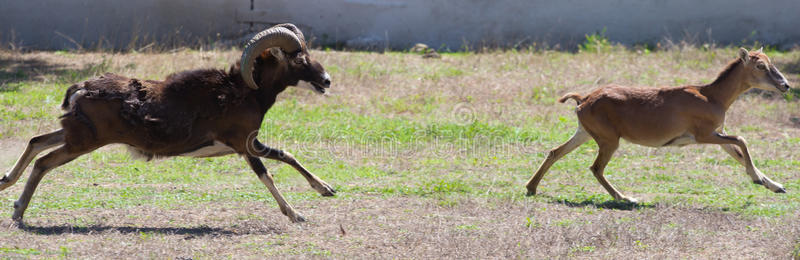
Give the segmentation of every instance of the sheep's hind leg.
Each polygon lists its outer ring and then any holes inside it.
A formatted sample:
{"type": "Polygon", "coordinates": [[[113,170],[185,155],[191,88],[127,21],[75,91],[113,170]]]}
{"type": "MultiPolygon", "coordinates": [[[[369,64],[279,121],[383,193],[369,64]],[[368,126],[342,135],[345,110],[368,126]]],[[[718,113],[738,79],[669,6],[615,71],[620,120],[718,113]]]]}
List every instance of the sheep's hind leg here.
{"type": "Polygon", "coordinates": [[[62,128],[56,131],[31,138],[25,150],[19,158],[13,168],[5,175],[0,180],[0,192],[16,183],[24,171],[30,163],[37,155],[45,150],[64,143],[64,132],[62,128]]]}
{"type": "Polygon", "coordinates": [[[262,163],[258,157],[246,156],[246,159],[248,163],[257,175],[259,179],[266,186],[277,202],[279,206],[282,213],[288,217],[289,217],[292,222],[304,222],[305,218],[294,210],[292,206],[287,202],[275,186],[274,181],[272,177],[262,163]]]}
{"type": "Polygon", "coordinates": [[[17,221],[21,221],[24,213],[39,183],[47,172],[72,160],[85,153],[86,152],[74,153],[69,152],[64,145],[37,160],[28,179],[23,192],[18,200],[14,204],[15,210],[12,219],[17,221]]]}
{"type": "Polygon", "coordinates": [[[625,201],[631,203],[638,203],[637,199],[623,195],[604,177],[604,170],[619,145],[619,140],[614,140],[602,141],[595,139],[597,141],[599,150],[598,155],[594,163],[590,168],[597,180],[615,200],[625,201]]]}
{"type": "Polygon", "coordinates": [[[543,177],[552,165],[561,158],[589,140],[591,137],[584,129],[580,124],[574,135],[568,141],[557,147],[551,150],[536,172],[527,183],[526,186],[528,191],[527,195],[531,196],[536,194],[537,187],[543,177]]]}
{"type": "Polygon", "coordinates": [[[257,156],[280,161],[290,165],[303,175],[314,189],[323,196],[334,196],[335,190],[328,184],[315,175],[311,173],[300,164],[290,153],[277,149],[271,148],[261,143],[257,140],[253,140],[253,147],[257,156]]]}

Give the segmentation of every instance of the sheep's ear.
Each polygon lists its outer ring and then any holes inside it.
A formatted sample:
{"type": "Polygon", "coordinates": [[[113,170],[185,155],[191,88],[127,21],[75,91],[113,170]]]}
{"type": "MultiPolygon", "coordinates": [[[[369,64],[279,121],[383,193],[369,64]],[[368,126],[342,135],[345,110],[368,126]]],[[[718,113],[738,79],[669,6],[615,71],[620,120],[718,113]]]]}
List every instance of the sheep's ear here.
{"type": "Polygon", "coordinates": [[[749,52],[748,50],[744,48],[740,48],[739,51],[739,57],[742,61],[747,62],[749,61],[749,52]]]}
{"type": "Polygon", "coordinates": [[[285,54],[279,49],[281,48],[270,48],[268,52],[278,60],[285,60],[285,54]]]}
{"type": "Polygon", "coordinates": [[[761,47],[760,48],[757,52],[759,53],[763,53],[763,46],[761,47]]]}

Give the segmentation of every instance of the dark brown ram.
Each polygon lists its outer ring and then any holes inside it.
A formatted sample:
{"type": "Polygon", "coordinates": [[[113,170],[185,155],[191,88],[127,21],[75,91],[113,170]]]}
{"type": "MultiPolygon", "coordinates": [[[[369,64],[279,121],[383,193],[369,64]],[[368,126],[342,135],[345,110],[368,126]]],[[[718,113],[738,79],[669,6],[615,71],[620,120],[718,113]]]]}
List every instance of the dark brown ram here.
{"type": "Polygon", "coordinates": [[[316,92],[324,93],[330,85],[330,77],[319,63],[311,59],[302,33],[293,24],[280,24],[261,32],[252,38],[243,52],[241,61],[233,64],[229,70],[205,69],[180,72],[169,76],[163,81],[139,80],[109,73],[74,85],[67,90],[62,106],[66,112],[60,119],[62,129],[32,138],[13,169],[0,179],[0,191],[14,184],[31,161],[40,153],[50,148],[56,148],[36,161],[22,195],[14,204],[15,211],[12,218],[20,222],[37,186],[47,172],[76,158],[106,145],[118,143],[128,145],[134,153],[148,158],[178,156],[208,157],[235,154],[243,156],[277,201],[282,212],[294,222],[304,221],[303,217],[288,204],[275,186],[272,178],[258,157],[262,157],[281,161],[292,166],[303,175],[314,189],[324,196],[333,196],[335,192],[332,187],[308,171],[289,153],[265,146],[255,138],[265,114],[275,102],[278,94],[301,81],[308,82],[316,92]]]}

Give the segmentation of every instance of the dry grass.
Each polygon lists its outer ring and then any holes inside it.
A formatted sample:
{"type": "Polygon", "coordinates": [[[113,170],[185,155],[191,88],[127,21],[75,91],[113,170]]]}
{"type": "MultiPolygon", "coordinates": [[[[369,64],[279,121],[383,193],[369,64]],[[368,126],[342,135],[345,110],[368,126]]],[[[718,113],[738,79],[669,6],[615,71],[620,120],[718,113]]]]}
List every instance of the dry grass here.
{"type": "MultiPolygon", "coordinates": [[[[306,213],[316,220],[306,224],[289,224],[274,208],[261,203],[217,204],[166,210],[144,206],[127,209],[52,211],[47,219],[31,219],[23,229],[3,228],[3,247],[37,248],[45,255],[59,254],[60,247],[69,248],[68,256],[78,258],[159,258],[163,257],[178,258],[253,258],[296,255],[311,257],[360,258],[549,258],[553,257],[646,258],[780,258],[792,245],[791,234],[799,234],[798,226],[776,226],[773,221],[744,219],[726,214],[698,209],[665,208],[659,207],[640,211],[606,210],[590,207],[573,207],[557,204],[536,204],[516,202],[499,203],[467,198],[454,207],[443,206],[418,198],[358,196],[354,198],[299,203],[306,213]],[[64,222],[76,216],[94,224],[75,227],[64,222]]],[[[6,227],[11,221],[5,220],[0,222],[6,227]]]]}
{"type": "MultiPolygon", "coordinates": [[[[318,198],[297,173],[277,163],[268,164],[291,203],[312,221],[304,224],[290,224],[241,159],[232,156],[218,159],[172,159],[148,164],[132,161],[117,147],[100,150],[49,174],[34,196],[23,228],[10,227],[10,206],[0,211],[0,256],[42,258],[260,258],[267,257],[348,258],[701,258],[788,258],[800,243],[800,175],[796,150],[800,128],[790,119],[799,117],[798,102],[758,93],[745,95],[728,111],[727,132],[746,136],[760,168],[767,175],[784,184],[791,193],[779,196],[750,183],[743,170],[716,147],[651,149],[624,144],[609,167],[609,180],[626,193],[649,202],[638,206],[614,203],[587,170],[596,149],[587,144],[558,163],[543,181],[540,196],[525,198],[523,185],[543,157],[542,152],[567,139],[575,125],[571,105],[555,104],[555,98],[568,91],[586,91],[601,84],[652,85],[700,84],[710,81],[735,53],[733,49],[698,50],[692,48],[648,54],[616,50],[602,53],[524,52],[454,53],[433,61],[409,53],[312,52],[333,76],[334,86],[329,97],[293,89],[282,95],[264,126],[278,125],[278,131],[265,131],[263,138],[296,154],[307,166],[341,191],[335,198],[318,198]],[[358,138],[390,140],[391,147],[351,141],[358,138]],[[475,146],[474,137],[501,136],[501,141],[475,146]]],[[[225,68],[240,55],[235,51],[200,52],[188,50],[172,53],[136,54],[44,52],[24,53],[0,52],[0,135],[0,168],[10,168],[28,137],[56,127],[57,107],[64,89],[70,84],[106,70],[136,77],[157,79],[181,70],[205,67],[225,68]]],[[[770,54],[793,83],[798,86],[800,52],[770,54]]],[[[0,204],[9,206],[21,192],[25,180],[0,193],[0,204]]]]}

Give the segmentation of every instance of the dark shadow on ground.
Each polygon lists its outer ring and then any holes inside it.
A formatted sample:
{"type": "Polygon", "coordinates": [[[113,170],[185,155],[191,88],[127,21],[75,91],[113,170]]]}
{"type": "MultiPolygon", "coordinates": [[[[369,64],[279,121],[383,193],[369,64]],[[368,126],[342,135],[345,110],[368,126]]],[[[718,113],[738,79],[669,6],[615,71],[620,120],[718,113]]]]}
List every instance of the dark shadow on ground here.
{"type": "Polygon", "coordinates": [[[650,204],[635,203],[613,200],[599,202],[592,200],[574,201],[563,200],[559,201],[554,201],[554,202],[563,204],[570,207],[586,207],[591,205],[597,208],[609,209],[626,210],[630,210],[648,208],[652,208],[655,206],[650,204]]]}
{"type": "Polygon", "coordinates": [[[187,239],[203,236],[229,236],[251,234],[280,234],[283,232],[277,228],[269,227],[262,229],[254,230],[250,229],[241,231],[203,226],[193,227],[144,227],[122,226],[106,226],[102,225],[84,226],[63,225],[45,226],[41,226],[22,224],[18,224],[18,228],[27,232],[43,235],[80,234],[87,234],[107,232],[118,232],[123,234],[154,233],[172,235],[185,235],[187,239]]]}
{"type": "Polygon", "coordinates": [[[560,198],[557,198],[545,195],[540,195],[548,198],[551,202],[565,205],[569,207],[584,207],[593,206],[597,208],[609,209],[624,210],[630,210],[650,208],[654,208],[655,205],[647,203],[633,203],[622,201],[614,200],[610,200],[600,201],[597,199],[592,199],[592,198],[581,200],[572,200],[560,198]]]}

